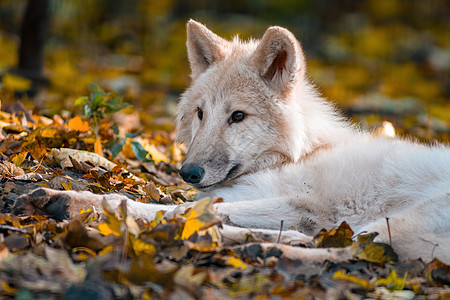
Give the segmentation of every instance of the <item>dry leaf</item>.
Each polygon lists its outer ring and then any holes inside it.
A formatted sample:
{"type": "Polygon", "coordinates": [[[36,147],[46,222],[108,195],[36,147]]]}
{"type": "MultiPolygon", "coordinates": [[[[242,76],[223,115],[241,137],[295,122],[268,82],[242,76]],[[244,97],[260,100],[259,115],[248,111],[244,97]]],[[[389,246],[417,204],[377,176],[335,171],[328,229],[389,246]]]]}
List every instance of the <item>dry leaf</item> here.
{"type": "Polygon", "coordinates": [[[151,199],[155,201],[159,201],[160,199],[160,192],[159,190],[153,182],[153,181],[150,180],[144,187],[144,192],[145,190],[146,195],[150,196],[151,199]]]}
{"type": "Polygon", "coordinates": [[[405,273],[404,278],[398,277],[397,278],[397,274],[395,270],[392,270],[388,277],[386,278],[381,278],[376,280],[377,285],[382,285],[386,286],[391,290],[403,290],[405,286],[405,282],[407,274],[405,273]]]}
{"type": "Polygon", "coordinates": [[[357,284],[361,286],[367,290],[373,287],[373,286],[374,285],[365,279],[356,277],[356,276],[346,274],[341,270],[339,270],[333,274],[333,279],[341,279],[349,281],[357,284]]]}
{"type": "Polygon", "coordinates": [[[0,162],[0,171],[3,177],[10,177],[21,176],[25,175],[25,173],[22,168],[16,166],[15,164],[8,161],[4,161],[0,162]]]}
{"type": "Polygon", "coordinates": [[[354,257],[363,260],[381,264],[398,262],[398,258],[397,254],[393,251],[392,247],[386,244],[373,242],[374,238],[379,234],[376,233],[372,233],[365,235],[358,235],[358,241],[353,243],[351,247],[352,253],[354,257]]]}
{"type": "Polygon", "coordinates": [[[109,171],[112,171],[116,164],[99,155],[98,154],[86,151],[66,148],[59,149],[52,149],[52,154],[56,161],[60,164],[63,169],[70,167],[73,167],[70,157],[80,162],[88,162],[95,166],[100,166],[104,168],[109,171]]]}
{"type": "Polygon", "coordinates": [[[69,120],[68,125],[67,125],[70,129],[79,131],[84,132],[88,131],[90,128],[89,124],[87,121],[83,121],[80,116],[77,116],[69,120]]]}
{"type": "Polygon", "coordinates": [[[315,245],[315,247],[319,248],[342,247],[346,247],[352,245],[352,238],[354,233],[346,222],[342,222],[340,226],[336,229],[332,229],[328,232],[323,229],[320,233],[315,236],[313,241],[315,245]]]}
{"type": "Polygon", "coordinates": [[[187,217],[182,234],[181,235],[181,239],[187,239],[195,233],[217,224],[220,223],[220,219],[212,212],[212,205],[216,199],[212,198],[203,198],[195,203],[195,204],[189,211],[186,216],[187,217]]]}

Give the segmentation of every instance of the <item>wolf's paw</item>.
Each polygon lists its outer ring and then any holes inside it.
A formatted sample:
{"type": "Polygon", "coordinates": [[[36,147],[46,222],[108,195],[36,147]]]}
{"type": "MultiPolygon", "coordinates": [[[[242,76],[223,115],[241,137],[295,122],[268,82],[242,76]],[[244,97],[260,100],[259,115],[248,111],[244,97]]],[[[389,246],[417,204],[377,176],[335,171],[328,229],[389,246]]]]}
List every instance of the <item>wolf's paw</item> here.
{"type": "Polygon", "coordinates": [[[49,216],[59,221],[70,218],[69,209],[69,203],[72,199],[68,193],[67,195],[64,191],[60,191],[43,188],[39,188],[27,194],[19,196],[16,200],[13,209],[13,213],[18,214],[22,213],[29,214],[36,214],[36,213],[49,216]]]}

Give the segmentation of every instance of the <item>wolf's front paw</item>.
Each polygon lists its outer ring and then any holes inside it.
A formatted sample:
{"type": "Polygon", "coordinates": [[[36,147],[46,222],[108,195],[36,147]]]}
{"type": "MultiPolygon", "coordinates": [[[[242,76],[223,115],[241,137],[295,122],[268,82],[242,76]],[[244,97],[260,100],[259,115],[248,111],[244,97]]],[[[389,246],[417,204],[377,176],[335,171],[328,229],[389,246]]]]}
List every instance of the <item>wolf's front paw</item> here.
{"type": "Polygon", "coordinates": [[[60,221],[71,217],[68,208],[71,197],[63,191],[58,191],[44,188],[40,188],[17,198],[13,208],[13,213],[18,214],[22,213],[29,214],[39,214],[46,215],[60,221]]]}

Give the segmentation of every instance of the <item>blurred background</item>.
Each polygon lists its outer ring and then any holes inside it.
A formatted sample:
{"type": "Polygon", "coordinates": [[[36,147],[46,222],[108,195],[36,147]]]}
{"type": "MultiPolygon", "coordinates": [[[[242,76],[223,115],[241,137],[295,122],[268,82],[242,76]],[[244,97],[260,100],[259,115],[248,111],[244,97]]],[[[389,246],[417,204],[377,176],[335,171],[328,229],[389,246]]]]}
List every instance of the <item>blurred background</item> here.
{"type": "Polygon", "coordinates": [[[170,130],[174,128],[173,116],[179,96],[190,82],[185,43],[185,25],[189,17],[202,22],[219,35],[230,38],[237,34],[244,39],[251,37],[260,38],[269,25],[284,26],[293,32],[301,42],[307,57],[309,76],[324,96],[333,101],[350,117],[363,127],[374,128],[386,120],[392,122],[400,135],[414,135],[423,140],[448,142],[450,135],[450,3],[446,0],[344,0],[340,1],[272,0],[88,0],[84,1],[70,0],[0,0],[0,74],[1,78],[0,99],[3,105],[21,98],[27,107],[48,115],[64,111],[74,113],[73,103],[76,98],[88,94],[88,83],[95,82],[106,90],[113,91],[124,96],[125,101],[135,105],[128,113],[138,115],[142,126],[148,130],[170,130]]]}

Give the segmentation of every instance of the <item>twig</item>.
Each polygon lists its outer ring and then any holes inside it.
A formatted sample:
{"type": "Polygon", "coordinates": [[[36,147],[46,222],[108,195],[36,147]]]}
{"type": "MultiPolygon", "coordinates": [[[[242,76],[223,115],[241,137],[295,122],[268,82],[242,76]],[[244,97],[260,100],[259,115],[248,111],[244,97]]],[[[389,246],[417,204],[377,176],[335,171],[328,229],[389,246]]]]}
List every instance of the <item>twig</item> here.
{"type": "Polygon", "coordinates": [[[386,218],[387,226],[389,238],[389,244],[392,248],[391,230],[390,232],[390,229],[389,219],[387,216],[386,218]]]}
{"type": "Polygon", "coordinates": [[[437,246],[438,248],[439,246],[439,244],[437,244],[423,238],[419,237],[422,241],[426,242],[433,245],[433,248],[431,254],[431,260],[435,259],[434,258],[434,252],[437,246]]]}
{"type": "Polygon", "coordinates": [[[434,258],[434,252],[437,246],[438,248],[439,244],[434,244],[433,247],[431,254],[431,260],[435,259],[434,258]]]}
{"type": "Polygon", "coordinates": [[[280,241],[283,228],[284,220],[281,220],[280,229],[279,235],[277,241],[278,244],[280,241]]]}
{"type": "Polygon", "coordinates": [[[13,227],[15,226],[6,225],[2,224],[1,226],[0,224],[0,230],[7,230],[16,231],[24,234],[29,233],[27,230],[21,228],[13,227]]]}
{"type": "Polygon", "coordinates": [[[42,158],[38,164],[30,168],[31,171],[33,172],[37,172],[37,171],[42,165],[43,160],[46,158],[47,154],[45,154],[42,158]],[[36,168],[34,171],[33,168],[36,168]]]}

